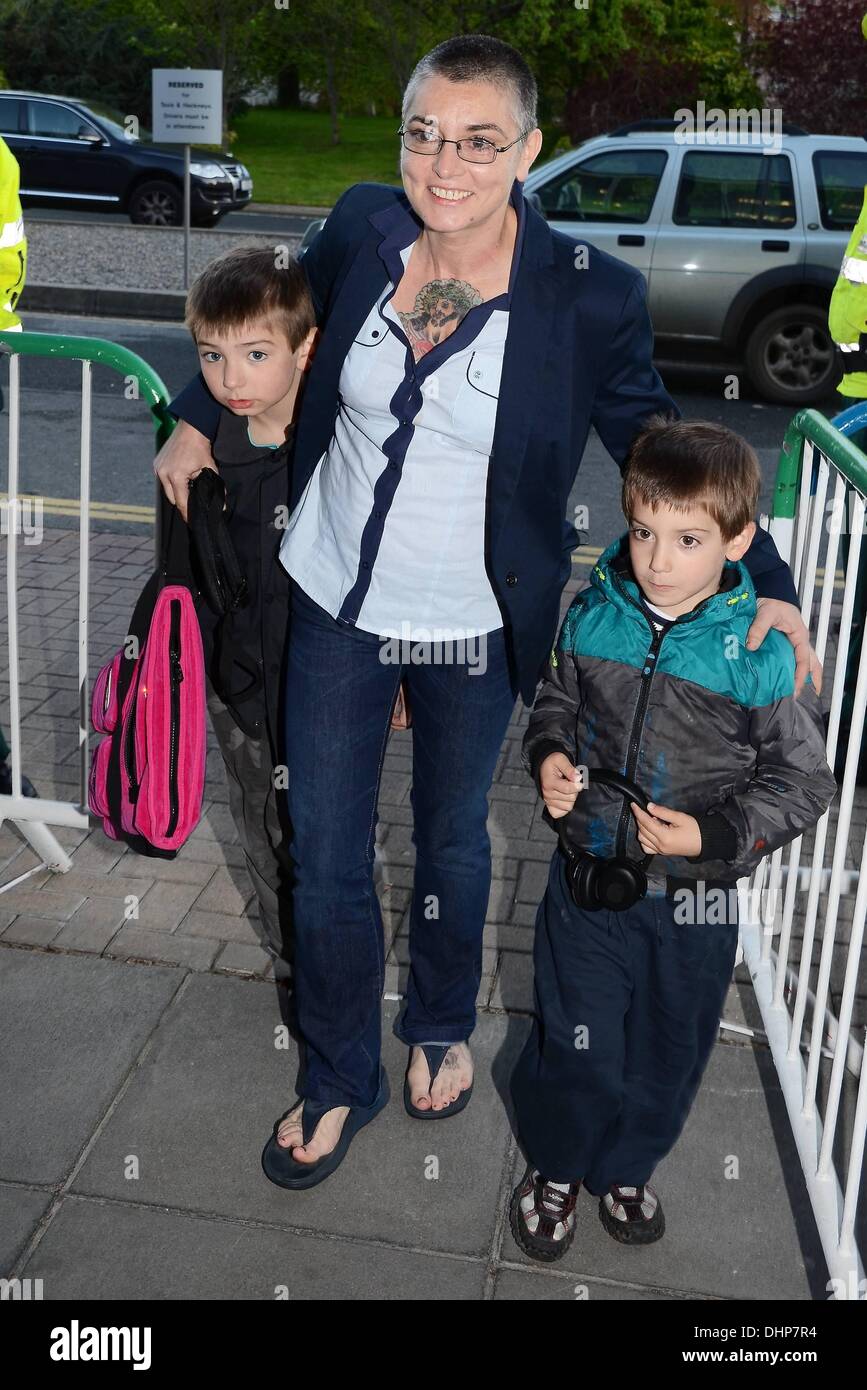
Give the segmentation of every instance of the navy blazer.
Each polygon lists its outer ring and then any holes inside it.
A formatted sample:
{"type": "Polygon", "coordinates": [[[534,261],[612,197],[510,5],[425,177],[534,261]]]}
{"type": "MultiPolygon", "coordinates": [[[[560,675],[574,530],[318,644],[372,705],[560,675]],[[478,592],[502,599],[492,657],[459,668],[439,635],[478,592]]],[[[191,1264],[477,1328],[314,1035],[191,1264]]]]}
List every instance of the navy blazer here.
{"type": "MultiPolygon", "coordinates": [[[[576,268],[576,243],[552,228],[530,204],[525,204],[526,226],[512,297],[488,480],[485,545],[486,568],[506,627],[513,687],[531,705],[558,628],[560,596],[571,571],[571,555],[579,535],[566,517],[569,496],[592,424],[621,470],[630,443],[649,415],[658,410],[680,416],[652,363],[653,334],[645,302],[646,284],[640,271],[588,244],[586,268],[576,268]]],[[[376,214],[400,201],[412,212],[403,188],[363,182],[345,190],[302,259],[322,334],[305,387],[298,420],[289,509],[293,509],[333,436],[338,404],[338,383],[345,356],[388,277],[377,249],[385,233],[376,226],[376,214]]],[[[758,595],[799,603],[791,575],[768,533],[760,528],[744,559],[758,595]]],[[[170,410],[213,439],[221,410],[198,375],[171,403],[170,410]]]]}

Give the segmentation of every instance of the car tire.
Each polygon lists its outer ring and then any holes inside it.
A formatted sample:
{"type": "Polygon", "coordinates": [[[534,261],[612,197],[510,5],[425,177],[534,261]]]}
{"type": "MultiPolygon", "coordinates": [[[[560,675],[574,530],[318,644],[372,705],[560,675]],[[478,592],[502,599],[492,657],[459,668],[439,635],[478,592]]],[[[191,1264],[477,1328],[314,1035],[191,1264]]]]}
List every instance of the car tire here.
{"type": "Polygon", "coordinates": [[[755,389],[766,400],[799,407],[826,399],[834,389],[838,376],[834,346],[828,327],[827,312],[813,304],[802,303],[774,310],[759,322],[751,332],[746,345],[745,358],[748,374],[755,389]]]}
{"type": "Polygon", "coordinates": [[[150,180],[136,187],[130,199],[129,208],[130,220],[135,224],[157,226],[177,226],[183,223],[183,193],[177,186],[166,180],[150,180]]]}

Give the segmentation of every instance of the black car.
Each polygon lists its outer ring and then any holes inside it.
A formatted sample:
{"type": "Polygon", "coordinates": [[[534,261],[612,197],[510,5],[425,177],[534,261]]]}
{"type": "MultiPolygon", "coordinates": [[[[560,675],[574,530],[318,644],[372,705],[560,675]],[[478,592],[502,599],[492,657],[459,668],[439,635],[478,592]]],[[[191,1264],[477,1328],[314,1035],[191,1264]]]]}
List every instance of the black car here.
{"type": "MultiPolygon", "coordinates": [[[[20,192],[22,205],[127,212],[132,222],[157,226],[179,226],[183,220],[184,146],[155,144],[148,140],[150,133],[142,126],[136,139],[127,135],[123,114],[98,103],[83,103],[77,99],[4,89],[0,93],[0,133],[17,159],[21,169],[20,192]]],[[[191,151],[190,216],[192,225],[213,226],[225,213],[245,207],[252,197],[252,181],[248,169],[231,156],[193,147],[191,151]]]]}

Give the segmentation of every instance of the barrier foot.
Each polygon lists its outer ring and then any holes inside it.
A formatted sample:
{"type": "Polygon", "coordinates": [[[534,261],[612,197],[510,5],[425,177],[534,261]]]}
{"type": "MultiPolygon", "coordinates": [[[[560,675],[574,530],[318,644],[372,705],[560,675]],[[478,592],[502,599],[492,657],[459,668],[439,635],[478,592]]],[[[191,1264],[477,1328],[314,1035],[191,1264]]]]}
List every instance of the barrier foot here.
{"type": "Polygon", "coordinates": [[[25,820],[13,820],[13,823],[41,860],[44,868],[64,873],[72,869],[72,860],[46,824],[40,822],[25,820]]]}

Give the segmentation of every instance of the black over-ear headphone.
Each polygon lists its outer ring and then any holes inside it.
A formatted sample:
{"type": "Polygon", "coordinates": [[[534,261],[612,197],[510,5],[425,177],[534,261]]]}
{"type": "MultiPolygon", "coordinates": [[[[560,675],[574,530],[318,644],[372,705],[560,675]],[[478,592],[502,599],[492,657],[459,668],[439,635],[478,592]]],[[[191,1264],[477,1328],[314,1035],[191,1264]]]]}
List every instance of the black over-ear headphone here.
{"type": "MultiPolygon", "coordinates": [[[[640,861],[618,856],[604,858],[585,850],[577,850],[567,842],[563,826],[566,816],[554,819],[546,808],[542,817],[557,830],[561,850],[568,861],[566,871],[573,899],[577,906],[585,910],[609,909],[620,912],[632,906],[648,892],[646,869],[653,855],[648,854],[640,861]]],[[[588,783],[611,786],[647,810],[648,798],[638,785],[617,771],[605,769],[588,769],[588,783]]]]}

